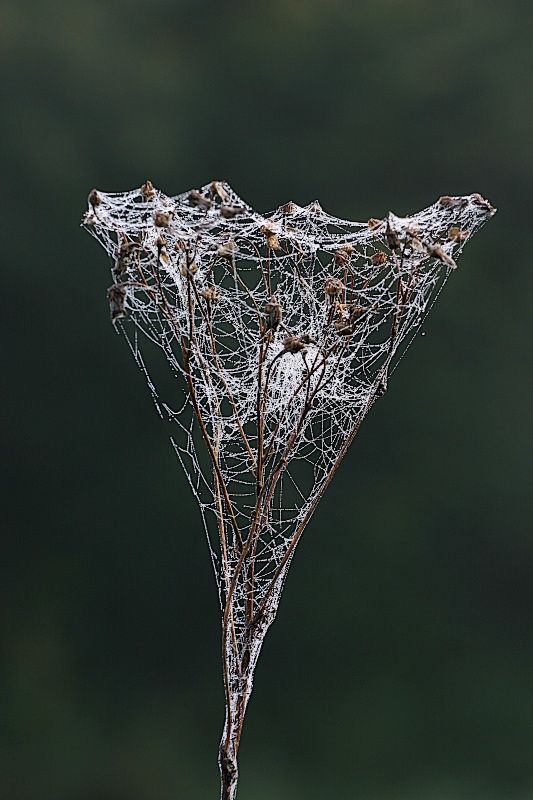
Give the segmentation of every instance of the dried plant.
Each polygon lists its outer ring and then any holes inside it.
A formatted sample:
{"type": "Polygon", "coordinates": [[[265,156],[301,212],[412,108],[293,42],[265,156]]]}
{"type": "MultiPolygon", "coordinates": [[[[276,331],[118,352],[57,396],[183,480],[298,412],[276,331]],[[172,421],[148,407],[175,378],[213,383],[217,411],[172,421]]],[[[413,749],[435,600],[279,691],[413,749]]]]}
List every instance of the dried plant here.
{"type": "Polygon", "coordinates": [[[147,376],[158,410],[177,423],[174,445],[201,510],[218,585],[222,615],[222,649],[227,714],[219,752],[222,800],[233,800],[238,785],[237,754],[257,660],[267,630],[274,619],[289,565],[304,529],[373,402],[386,391],[389,376],[451,271],[464,244],[495,211],[480,195],[444,197],[427,209],[406,219],[392,215],[360,224],[332,218],[316,202],[304,208],[289,202],[267,217],[254,212],[225,183],[217,182],[170,199],[147,182],[141,189],[120,195],[92,191],[83,224],[103,244],[113,262],[114,283],[108,290],[111,320],[125,332],[136,361],[147,376]],[[146,369],[140,346],[145,336],[162,349],[174,374],[183,382],[174,397],[161,401],[146,369]]]}

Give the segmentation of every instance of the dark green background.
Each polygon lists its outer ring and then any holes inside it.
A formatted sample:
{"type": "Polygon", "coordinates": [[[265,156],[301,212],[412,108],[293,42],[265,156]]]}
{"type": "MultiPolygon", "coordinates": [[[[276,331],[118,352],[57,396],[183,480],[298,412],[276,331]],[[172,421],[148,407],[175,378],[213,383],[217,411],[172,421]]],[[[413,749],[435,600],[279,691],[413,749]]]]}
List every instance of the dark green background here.
{"type": "Polygon", "coordinates": [[[3,0],[0,4],[2,111],[2,317],[4,476],[1,626],[0,800],[205,800],[218,797],[217,747],[223,718],[217,598],[199,515],[168,439],[172,430],[160,420],[125,343],[109,325],[106,290],[110,280],[105,252],[78,227],[90,188],[121,192],[149,180],[171,195],[223,177],[256,209],[265,212],[291,199],[303,205],[318,198],[327,212],[352,219],[416,212],[443,194],[483,193],[500,211],[468,246],[427,323],[360,432],[299,547],[277,619],[264,645],[240,754],[241,800],[528,800],[533,797],[533,581],[531,253],[533,150],[533,4],[519,0],[268,0],[264,2],[151,0],[3,0]]]}

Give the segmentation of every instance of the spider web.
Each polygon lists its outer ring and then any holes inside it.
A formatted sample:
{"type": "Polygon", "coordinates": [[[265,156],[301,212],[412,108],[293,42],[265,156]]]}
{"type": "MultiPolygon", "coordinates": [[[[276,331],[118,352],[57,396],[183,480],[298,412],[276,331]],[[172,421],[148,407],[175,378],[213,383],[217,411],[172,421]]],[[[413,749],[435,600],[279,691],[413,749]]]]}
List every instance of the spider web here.
{"type": "Polygon", "coordinates": [[[230,713],[237,714],[237,697],[245,681],[245,706],[262,640],[275,614],[294,546],[360,424],[376,398],[384,393],[391,368],[405,349],[449,275],[463,246],[495,211],[479,194],[462,197],[443,197],[427,209],[404,219],[391,213],[384,219],[355,223],[331,217],[315,202],[303,208],[291,202],[264,216],[252,210],[226,183],[216,182],[175,197],[167,197],[148,182],[139,190],[116,194],[92,191],[83,224],[102,244],[112,260],[113,286],[108,290],[112,321],[124,331],[134,356],[147,379],[158,408],[176,424],[174,446],[201,509],[225,618],[225,652],[230,713]],[[160,398],[149,376],[141,351],[146,337],[161,349],[182,386],[172,397],[160,398]]]}

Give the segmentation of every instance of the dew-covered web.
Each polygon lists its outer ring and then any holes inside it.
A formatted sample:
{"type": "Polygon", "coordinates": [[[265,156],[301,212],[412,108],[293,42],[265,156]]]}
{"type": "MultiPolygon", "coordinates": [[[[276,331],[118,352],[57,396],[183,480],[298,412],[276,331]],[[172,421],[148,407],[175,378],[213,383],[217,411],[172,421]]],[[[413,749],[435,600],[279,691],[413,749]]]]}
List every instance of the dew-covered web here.
{"type": "Polygon", "coordinates": [[[422,322],[427,309],[453,268],[464,244],[495,211],[480,195],[442,198],[424,211],[405,218],[393,215],[359,224],[331,217],[315,202],[303,208],[291,202],[264,216],[252,210],[224,183],[216,182],[175,197],[167,197],[148,182],[141,189],[116,195],[92,191],[84,225],[104,246],[113,263],[113,284],[108,291],[112,321],[125,332],[136,361],[145,373],[160,411],[175,423],[174,445],[201,509],[218,583],[225,624],[226,689],[235,699],[229,714],[238,715],[238,687],[246,683],[244,707],[251,688],[253,671],[266,629],[274,617],[285,576],[298,538],[357,429],[376,398],[384,393],[392,367],[422,322]],[[173,374],[180,378],[172,395],[160,398],[149,377],[141,351],[146,338],[162,349],[173,374]]]}

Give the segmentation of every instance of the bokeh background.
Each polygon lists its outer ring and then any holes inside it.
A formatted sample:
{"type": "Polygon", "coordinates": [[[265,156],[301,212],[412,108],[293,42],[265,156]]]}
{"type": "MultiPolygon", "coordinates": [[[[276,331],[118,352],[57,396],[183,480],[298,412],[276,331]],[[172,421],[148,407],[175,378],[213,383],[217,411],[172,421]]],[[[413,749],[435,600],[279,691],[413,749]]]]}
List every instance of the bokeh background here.
{"type": "Polygon", "coordinates": [[[480,192],[500,210],[468,247],[418,338],[369,416],[299,546],[277,619],[264,644],[240,753],[241,800],[528,800],[533,797],[533,652],[532,335],[533,5],[525,0],[266,0],[257,3],[241,0],[1,0],[0,21],[2,104],[2,247],[3,555],[1,562],[0,799],[7,800],[204,800],[218,796],[217,750],[223,715],[217,596],[199,516],[169,441],[170,427],[159,419],[126,345],[109,324],[106,290],[110,280],[106,255],[78,226],[90,188],[122,192],[149,180],[171,195],[223,177],[250,204],[264,213],[291,199],[303,205],[317,198],[329,213],[356,220],[415,212],[444,194],[480,192]]]}

